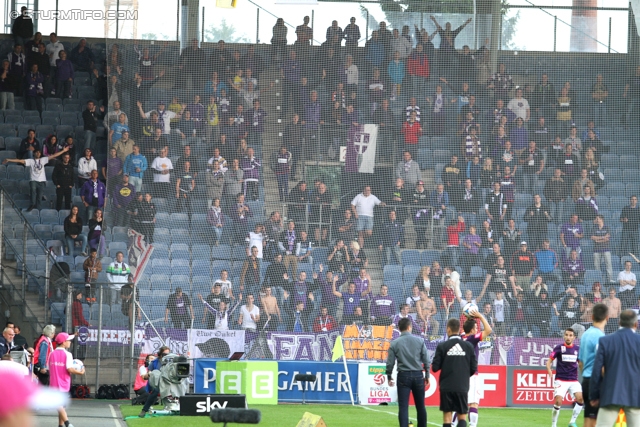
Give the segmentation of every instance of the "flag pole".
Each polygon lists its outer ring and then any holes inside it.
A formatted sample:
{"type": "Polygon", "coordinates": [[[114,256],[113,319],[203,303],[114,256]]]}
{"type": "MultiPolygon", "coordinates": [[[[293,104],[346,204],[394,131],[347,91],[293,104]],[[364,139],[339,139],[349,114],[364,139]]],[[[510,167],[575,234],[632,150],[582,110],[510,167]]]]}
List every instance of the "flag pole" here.
{"type": "Polygon", "coordinates": [[[346,353],[342,356],[345,372],[347,379],[348,389],[349,387],[350,398],[352,406],[355,406],[353,392],[351,385],[350,376],[349,372],[347,368],[346,357],[346,353]]]}
{"type": "Polygon", "coordinates": [[[343,343],[342,336],[338,335],[335,340],[332,352],[332,362],[337,361],[341,356],[342,358],[345,372],[347,379],[348,386],[349,390],[350,398],[352,405],[355,406],[353,392],[351,385],[350,377],[346,361],[346,356],[343,343]]]}

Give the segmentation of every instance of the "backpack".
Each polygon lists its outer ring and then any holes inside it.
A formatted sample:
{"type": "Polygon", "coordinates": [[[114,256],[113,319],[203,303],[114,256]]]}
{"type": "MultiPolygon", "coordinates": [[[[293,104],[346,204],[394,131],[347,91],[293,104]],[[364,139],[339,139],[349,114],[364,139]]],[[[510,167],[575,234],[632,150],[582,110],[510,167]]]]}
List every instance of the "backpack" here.
{"type": "Polygon", "coordinates": [[[118,399],[129,399],[130,397],[129,389],[127,385],[123,384],[118,384],[120,385],[114,386],[114,390],[115,398],[118,399]]]}

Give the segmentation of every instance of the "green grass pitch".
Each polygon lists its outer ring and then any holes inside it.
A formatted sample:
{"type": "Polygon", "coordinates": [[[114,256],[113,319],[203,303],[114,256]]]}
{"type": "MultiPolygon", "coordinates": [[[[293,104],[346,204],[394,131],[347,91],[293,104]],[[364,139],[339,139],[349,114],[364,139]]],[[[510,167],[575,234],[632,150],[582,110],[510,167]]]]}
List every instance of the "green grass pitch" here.
{"type": "MultiPolygon", "coordinates": [[[[322,416],[328,427],[373,427],[398,426],[397,406],[376,406],[322,405],[280,404],[276,406],[259,405],[251,406],[252,409],[259,409],[262,413],[261,427],[295,427],[305,411],[322,416]]],[[[551,405],[545,409],[495,408],[479,408],[479,427],[498,427],[503,426],[538,427],[551,425],[551,405]]],[[[222,426],[222,424],[212,424],[208,417],[148,416],[144,419],[136,418],[142,406],[134,406],[122,405],[121,410],[127,421],[129,427],[189,427],[222,426]]],[[[437,407],[427,407],[428,426],[442,426],[442,416],[437,407]]],[[[568,425],[571,414],[571,409],[567,407],[562,410],[558,423],[559,427],[568,425]]],[[[410,406],[410,417],[415,424],[415,410],[410,406]]],[[[582,413],[577,422],[578,426],[582,426],[582,413]]],[[[237,424],[228,424],[228,427],[237,427],[243,425],[237,424]]]]}

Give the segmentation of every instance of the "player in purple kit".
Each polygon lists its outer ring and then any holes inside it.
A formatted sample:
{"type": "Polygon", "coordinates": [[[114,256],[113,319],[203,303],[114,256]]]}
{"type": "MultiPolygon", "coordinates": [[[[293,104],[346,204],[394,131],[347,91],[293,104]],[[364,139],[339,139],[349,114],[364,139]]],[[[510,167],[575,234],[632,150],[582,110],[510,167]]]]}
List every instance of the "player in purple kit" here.
{"type": "MultiPolygon", "coordinates": [[[[479,360],[479,343],[488,337],[492,332],[492,328],[484,316],[478,311],[471,311],[472,318],[466,320],[463,325],[464,335],[463,339],[471,343],[474,348],[476,360],[479,360]],[[477,318],[481,321],[483,328],[482,332],[478,332],[478,325],[477,318]]],[[[470,383],[468,395],[469,417],[469,427],[476,427],[478,423],[478,410],[481,393],[478,382],[478,371],[476,370],[475,374],[470,377],[470,383]]],[[[457,427],[457,417],[454,413],[452,420],[452,427],[457,427]]]]}
{"type": "Polygon", "coordinates": [[[555,347],[548,360],[546,365],[549,377],[553,378],[551,366],[554,360],[556,360],[556,374],[554,382],[554,403],[552,415],[552,427],[556,427],[558,418],[564,397],[567,392],[571,393],[575,400],[572,416],[568,427],[577,427],[576,421],[583,408],[583,402],[582,388],[578,378],[578,362],[579,346],[573,343],[576,336],[574,331],[571,327],[564,330],[564,343],[555,347]]]}

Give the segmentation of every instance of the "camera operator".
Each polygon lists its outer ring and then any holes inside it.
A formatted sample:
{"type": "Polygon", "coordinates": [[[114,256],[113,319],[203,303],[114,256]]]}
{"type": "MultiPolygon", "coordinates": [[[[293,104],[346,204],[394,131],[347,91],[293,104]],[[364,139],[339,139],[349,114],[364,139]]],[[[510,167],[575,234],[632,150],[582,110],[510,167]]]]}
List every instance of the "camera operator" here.
{"type": "MultiPolygon", "coordinates": [[[[171,353],[169,347],[163,345],[158,351],[158,358],[149,363],[148,371],[140,377],[144,380],[148,380],[150,372],[154,370],[159,370],[162,366],[162,358],[167,355],[171,353]]],[[[149,382],[146,388],[149,395],[144,405],[142,410],[139,415],[140,418],[144,418],[152,405],[155,403],[159,395],[159,388],[152,388],[149,382]]]]}
{"type": "Polygon", "coordinates": [[[143,365],[139,367],[135,380],[134,387],[134,391],[137,397],[132,400],[132,405],[143,404],[145,403],[149,396],[149,392],[147,391],[149,366],[157,358],[153,355],[149,354],[146,357],[143,365]]]}

